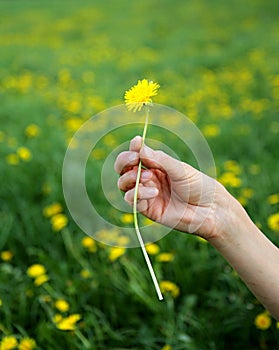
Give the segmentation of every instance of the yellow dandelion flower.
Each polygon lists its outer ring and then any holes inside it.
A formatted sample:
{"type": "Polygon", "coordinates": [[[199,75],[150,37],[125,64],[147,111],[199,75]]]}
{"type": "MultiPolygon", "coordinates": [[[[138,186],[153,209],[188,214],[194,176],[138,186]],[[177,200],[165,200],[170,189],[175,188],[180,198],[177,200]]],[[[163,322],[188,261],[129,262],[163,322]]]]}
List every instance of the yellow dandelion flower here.
{"type": "Polygon", "coordinates": [[[279,212],[274,214],[273,214],[268,217],[268,226],[271,230],[275,231],[279,231],[279,212]]]}
{"type": "Polygon", "coordinates": [[[224,168],[229,172],[231,172],[235,174],[235,175],[239,175],[242,171],[242,169],[238,163],[234,160],[229,160],[224,163],[224,168]]]}
{"type": "Polygon", "coordinates": [[[169,345],[167,344],[163,346],[162,349],[163,350],[172,350],[172,347],[169,345]]]}
{"type": "Polygon", "coordinates": [[[174,260],[174,254],[172,253],[161,253],[157,256],[156,260],[160,262],[170,262],[174,260]]]}
{"type": "Polygon", "coordinates": [[[129,213],[125,213],[121,215],[120,218],[121,222],[125,224],[128,224],[133,223],[133,215],[129,213]]]}
{"type": "Polygon", "coordinates": [[[151,81],[146,80],[148,79],[144,79],[142,80],[138,80],[138,81],[137,85],[135,85],[127,91],[126,91],[124,96],[126,105],[128,109],[134,111],[134,112],[139,111],[141,110],[144,105],[149,105],[152,101],[151,97],[155,96],[157,95],[157,91],[160,86],[160,85],[151,81]]]}
{"type": "Polygon", "coordinates": [[[34,339],[30,338],[23,338],[20,342],[18,346],[18,350],[31,350],[35,348],[36,347],[36,343],[34,339]]]}
{"type": "Polygon", "coordinates": [[[269,196],[268,197],[267,199],[268,203],[272,205],[277,204],[279,203],[279,193],[275,193],[277,194],[273,194],[269,196]]]}
{"type": "Polygon", "coordinates": [[[206,138],[207,137],[215,137],[219,135],[220,133],[220,127],[218,125],[214,124],[208,124],[210,125],[206,125],[202,130],[202,131],[206,138]]]}
{"type": "Polygon", "coordinates": [[[159,253],[160,249],[160,247],[156,244],[154,243],[150,243],[152,244],[147,244],[145,247],[147,252],[151,255],[155,255],[159,253]]]}
{"type": "Polygon", "coordinates": [[[27,270],[27,275],[30,277],[35,278],[45,274],[46,272],[46,270],[44,266],[40,264],[32,264],[27,270]]]}
{"type": "Polygon", "coordinates": [[[1,259],[4,261],[9,261],[13,258],[13,254],[12,252],[7,250],[8,251],[2,251],[0,255],[1,259]]]}
{"type": "Polygon", "coordinates": [[[52,204],[47,206],[43,209],[43,215],[46,217],[50,217],[54,215],[58,214],[62,212],[63,208],[61,204],[57,202],[56,202],[52,204]]]}
{"type": "Polygon", "coordinates": [[[96,241],[92,238],[88,236],[87,237],[83,237],[81,242],[82,246],[88,250],[90,252],[95,252],[97,250],[96,241]]]}
{"type": "Polygon", "coordinates": [[[86,269],[82,269],[80,272],[80,276],[85,279],[87,279],[91,277],[91,273],[90,271],[86,269]]]}
{"type": "Polygon", "coordinates": [[[6,157],[6,162],[11,165],[17,165],[19,162],[19,158],[17,154],[13,153],[9,154],[6,157]]]}
{"type": "Polygon", "coordinates": [[[72,314],[67,317],[63,318],[57,324],[56,322],[56,327],[61,330],[68,331],[77,329],[76,328],[76,323],[81,319],[81,315],[79,314],[72,314]]]}
{"type": "Polygon", "coordinates": [[[32,124],[28,125],[25,129],[25,135],[29,138],[33,138],[37,136],[40,132],[40,128],[35,124],[32,124]]]}
{"type": "Polygon", "coordinates": [[[110,261],[114,261],[116,260],[120,257],[125,254],[126,250],[125,248],[119,247],[111,247],[109,254],[109,259],[110,261]]]}
{"type": "Polygon", "coordinates": [[[52,319],[52,321],[56,324],[62,321],[63,318],[61,314],[55,314],[52,319]]]}
{"type": "Polygon", "coordinates": [[[32,157],[31,151],[28,148],[24,147],[20,147],[17,149],[17,153],[20,159],[22,159],[24,161],[29,161],[32,157]]]}
{"type": "Polygon", "coordinates": [[[237,177],[235,173],[231,172],[225,172],[220,176],[218,180],[225,186],[230,186],[234,188],[240,187],[242,183],[241,179],[238,177],[237,177]]]}
{"type": "Polygon", "coordinates": [[[160,282],[160,287],[163,293],[169,293],[175,298],[179,296],[180,292],[180,290],[178,286],[174,283],[170,281],[165,280],[160,282]]]}
{"type": "Polygon", "coordinates": [[[0,350],[9,350],[14,349],[17,345],[18,344],[17,339],[13,336],[6,336],[2,338],[0,345],[0,350]]]}
{"type": "Polygon", "coordinates": [[[70,306],[68,302],[66,300],[62,299],[58,299],[55,303],[55,305],[56,309],[60,311],[61,312],[67,312],[69,310],[70,306]]]}
{"type": "Polygon", "coordinates": [[[43,284],[49,280],[49,279],[48,275],[44,274],[42,275],[41,275],[35,278],[34,283],[37,286],[39,286],[43,284]]]}
{"type": "Polygon", "coordinates": [[[272,322],[271,323],[271,318],[267,312],[263,312],[263,313],[258,314],[255,319],[254,323],[257,328],[261,330],[265,330],[269,328],[270,327],[272,322]]]}
{"type": "Polygon", "coordinates": [[[0,301],[0,308],[3,304],[3,302],[1,298],[0,301]]]}
{"type": "Polygon", "coordinates": [[[53,231],[59,231],[63,229],[68,223],[68,219],[66,215],[62,214],[57,214],[51,217],[51,223],[53,231]]]}

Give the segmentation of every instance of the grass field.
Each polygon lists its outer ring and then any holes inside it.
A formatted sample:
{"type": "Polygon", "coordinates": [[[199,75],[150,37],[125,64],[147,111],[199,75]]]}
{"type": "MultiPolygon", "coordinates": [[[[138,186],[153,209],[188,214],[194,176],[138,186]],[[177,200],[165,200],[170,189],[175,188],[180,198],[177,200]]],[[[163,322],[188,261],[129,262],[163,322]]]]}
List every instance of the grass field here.
{"type": "MultiPolygon", "coordinates": [[[[106,246],[85,235],[73,221],[64,202],[61,179],[63,159],[70,139],[78,128],[93,115],[123,102],[124,91],[143,78],[158,82],[161,87],[154,101],[174,108],[189,117],[201,130],[209,143],[215,160],[218,178],[240,201],[257,224],[273,242],[279,244],[279,188],[278,181],[279,117],[279,5],[277,0],[189,1],[152,0],[130,1],[49,1],[1,0],[0,5],[1,20],[0,25],[1,63],[0,68],[0,226],[0,350],[60,349],[171,350],[275,349],[279,347],[279,325],[247,289],[235,272],[211,246],[193,236],[173,232],[149,247],[149,253],[165,297],[163,302],[158,301],[140,250],[106,246]]],[[[96,176],[106,156],[119,144],[132,138],[138,131],[123,130],[121,136],[111,135],[98,144],[91,159],[92,183],[87,172],[88,186],[96,186],[96,176]]],[[[113,209],[99,191],[96,203],[111,221],[123,226],[131,226],[131,215],[113,209]]],[[[182,146],[169,138],[165,143],[186,161],[194,163],[182,146]]]]}

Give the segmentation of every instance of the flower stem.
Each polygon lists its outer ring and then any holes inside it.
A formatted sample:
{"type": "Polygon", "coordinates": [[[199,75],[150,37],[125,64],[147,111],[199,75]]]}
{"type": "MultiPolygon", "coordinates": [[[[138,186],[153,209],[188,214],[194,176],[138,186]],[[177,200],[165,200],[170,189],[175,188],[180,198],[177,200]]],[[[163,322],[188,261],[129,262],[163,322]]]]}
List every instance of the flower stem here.
{"type": "MultiPolygon", "coordinates": [[[[148,255],[139,229],[137,213],[137,207],[138,191],[141,173],[142,166],[142,162],[140,161],[139,163],[136,181],[135,188],[135,190],[133,202],[133,209],[134,223],[135,229],[139,243],[141,248],[147,265],[158,296],[159,300],[162,300],[163,298],[158,282],[151,263],[148,255]]],[[[143,147],[145,141],[148,123],[149,115],[149,109],[147,106],[146,111],[146,116],[144,128],[142,138],[142,143],[141,147],[143,147]]]]}

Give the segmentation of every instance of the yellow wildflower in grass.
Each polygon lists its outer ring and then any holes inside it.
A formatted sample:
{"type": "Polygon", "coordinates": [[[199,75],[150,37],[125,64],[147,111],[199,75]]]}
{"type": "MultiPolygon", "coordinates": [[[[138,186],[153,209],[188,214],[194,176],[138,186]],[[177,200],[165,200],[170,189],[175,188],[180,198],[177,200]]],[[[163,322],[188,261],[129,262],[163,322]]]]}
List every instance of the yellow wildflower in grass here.
{"type": "Polygon", "coordinates": [[[83,124],[83,120],[78,118],[70,118],[66,120],[65,125],[67,130],[71,132],[77,131],[81,126],[83,124]]]}
{"type": "Polygon", "coordinates": [[[20,342],[18,346],[18,350],[31,350],[35,348],[36,347],[36,343],[34,339],[30,338],[23,338],[20,342]]]}
{"type": "Polygon", "coordinates": [[[62,212],[63,208],[61,204],[57,202],[56,202],[52,204],[47,206],[43,209],[43,215],[46,217],[50,217],[54,215],[58,214],[62,212]]]}
{"type": "Polygon", "coordinates": [[[167,344],[163,346],[162,349],[163,350],[172,350],[172,347],[168,344],[167,344]]]}
{"type": "Polygon", "coordinates": [[[272,322],[271,319],[271,318],[267,312],[264,312],[257,315],[254,321],[255,326],[259,329],[261,330],[265,330],[269,328],[270,327],[272,322]]]}
{"type": "Polygon", "coordinates": [[[10,261],[13,257],[13,253],[11,251],[5,250],[7,251],[2,251],[0,255],[1,259],[1,260],[6,261],[10,261]]]}
{"type": "Polygon", "coordinates": [[[133,223],[133,214],[127,213],[125,213],[121,215],[120,218],[121,222],[125,224],[128,224],[133,223]]]}
{"type": "Polygon", "coordinates": [[[151,97],[157,95],[157,91],[160,86],[160,85],[151,81],[146,80],[148,79],[144,79],[142,80],[138,80],[138,83],[131,88],[127,91],[126,91],[124,96],[126,105],[129,111],[130,110],[131,110],[135,112],[141,110],[144,105],[149,105],[152,101],[151,97]]]}
{"type": "Polygon", "coordinates": [[[69,310],[70,306],[68,302],[66,300],[62,299],[58,299],[55,303],[55,305],[56,309],[60,311],[61,312],[67,312],[69,310]]]}
{"type": "Polygon", "coordinates": [[[120,257],[125,254],[126,250],[125,248],[119,247],[111,247],[109,253],[109,259],[110,261],[114,261],[118,259],[120,257]]]}
{"type": "Polygon", "coordinates": [[[241,167],[240,166],[236,161],[232,160],[229,160],[224,163],[224,169],[229,172],[236,174],[234,175],[239,175],[242,171],[241,167]]]}
{"type": "Polygon", "coordinates": [[[39,135],[40,131],[40,128],[35,124],[32,124],[28,125],[25,129],[25,135],[29,138],[33,138],[39,135]]]}
{"type": "Polygon", "coordinates": [[[63,318],[61,314],[55,314],[52,319],[52,321],[56,324],[62,321],[63,318]]]}
{"type": "Polygon", "coordinates": [[[90,271],[86,269],[82,269],[80,272],[80,276],[85,279],[87,279],[91,277],[91,273],[90,271]]]}
{"type": "Polygon", "coordinates": [[[48,275],[44,274],[42,275],[41,275],[35,278],[34,283],[37,286],[39,286],[43,284],[49,280],[49,279],[48,275]]]}
{"type": "Polygon", "coordinates": [[[0,308],[3,304],[3,302],[1,298],[0,301],[0,308]]]}
{"type": "Polygon", "coordinates": [[[32,157],[31,151],[28,148],[24,147],[20,147],[17,149],[17,153],[20,159],[22,159],[22,160],[27,162],[28,160],[29,162],[32,157]]]}
{"type": "Polygon", "coordinates": [[[60,330],[68,331],[75,330],[76,328],[76,323],[81,319],[81,315],[79,314],[73,314],[59,320],[61,321],[57,322],[56,323],[56,327],[60,330]]]}
{"type": "Polygon", "coordinates": [[[163,293],[169,293],[175,298],[179,296],[180,292],[180,290],[178,286],[174,283],[170,281],[165,280],[160,282],[160,287],[163,293]]]}
{"type": "Polygon", "coordinates": [[[279,329],[279,322],[276,322],[276,328],[279,329]]]}
{"type": "Polygon", "coordinates": [[[46,270],[44,266],[40,264],[32,264],[27,270],[27,275],[30,277],[35,278],[45,274],[46,272],[46,270]]]}
{"type": "Polygon", "coordinates": [[[269,196],[268,197],[267,199],[268,203],[272,205],[277,204],[279,203],[279,193],[275,193],[277,194],[273,194],[269,196]]]}
{"type": "Polygon", "coordinates": [[[235,188],[237,188],[241,186],[242,182],[240,178],[236,176],[236,174],[232,172],[225,172],[220,176],[218,180],[225,186],[229,186],[235,188]]]}
{"type": "Polygon", "coordinates": [[[206,138],[207,137],[215,137],[219,135],[220,133],[220,127],[218,125],[214,124],[210,124],[203,127],[202,131],[206,138]]]}
{"type": "Polygon", "coordinates": [[[161,253],[157,256],[156,260],[160,262],[170,262],[174,260],[174,254],[172,253],[161,253]]]}
{"type": "Polygon", "coordinates": [[[275,231],[279,231],[279,212],[274,214],[273,214],[268,217],[268,226],[271,230],[275,231]]]}
{"type": "Polygon", "coordinates": [[[14,349],[17,345],[18,344],[17,339],[13,336],[7,336],[3,337],[0,343],[0,350],[9,350],[14,349]]]}
{"type": "Polygon", "coordinates": [[[59,231],[63,229],[68,223],[68,219],[66,215],[62,214],[57,214],[51,217],[51,223],[53,231],[59,231]]]}
{"type": "Polygon", "coordinates": [[[6,157],[6,162],[11,165],[17,165],[19,162],[19,158],[17,154],[13,153],[9,154],[6,157]]]}
{"type": "Polygon", "coordinates": [[[154,243],[150,243],[152,244],[147,244],[145,247],[147,252],[151,255],[155,255],[159,253],[160,249],[160,247],[156,244],[154,243]]]}
{"type": "Polygon", "coordinates": [[[246,198],[248,199],[252,198],[252,197],[254,194],[254,190],[250,188],[243,188],[241,191],[241,195],[246,198]]]}
{"type": "Polygon", "coordinates": [[[97,248],[96,241],[92,238],[88,236],[84,237],[83,237],[81,241],[82,246],[88,250],[90,252],[96,252],[97,248]]]}

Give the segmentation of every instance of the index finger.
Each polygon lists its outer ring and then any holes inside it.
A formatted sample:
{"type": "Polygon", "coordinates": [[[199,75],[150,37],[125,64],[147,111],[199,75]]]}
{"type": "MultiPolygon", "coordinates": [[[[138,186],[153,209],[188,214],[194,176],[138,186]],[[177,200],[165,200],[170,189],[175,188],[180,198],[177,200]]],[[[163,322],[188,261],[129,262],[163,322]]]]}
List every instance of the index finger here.
{"type": "Polygon", "coordinates": [[[123,174],[124,172],[130,168],[139,164],[139,154],[138,152],[130,151],[124,151],[117,156],[114,166],[115,171],[119,174],[123,174]]]}

